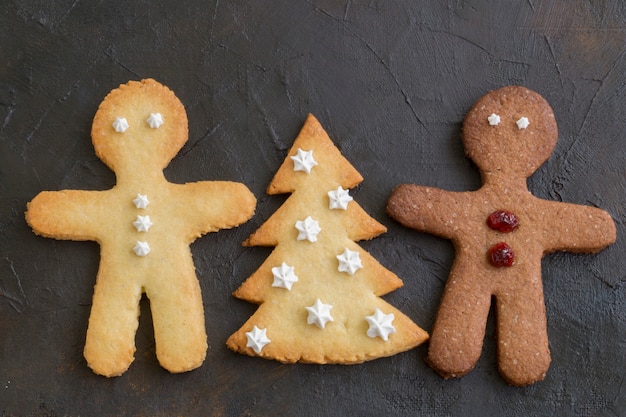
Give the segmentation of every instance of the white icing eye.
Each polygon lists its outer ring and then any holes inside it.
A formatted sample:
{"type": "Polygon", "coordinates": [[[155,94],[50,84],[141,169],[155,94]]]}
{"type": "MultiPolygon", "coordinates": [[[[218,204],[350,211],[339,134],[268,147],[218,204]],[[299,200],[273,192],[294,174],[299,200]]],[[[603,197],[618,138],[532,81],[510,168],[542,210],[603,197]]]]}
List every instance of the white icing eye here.
{"type": "Polygon", "coordinates": [[[303,149],[298,148],[297,155],[289,157],[294,161],[294,171],[303,171],[309,174],[314,166],[318,165],[313,156],[313,150],[305,151],[301,150],[303,149]]]}
{"type": "Polygon", "coordinates": [[[381,337],[384,341],[388,341],[388,336],[396,332],[396,330],[392,323],[395,317],[393,313],[387,314],[382,313],[377,307],[374,314],[370,316],[365,317],[365,319],[369,324],[369,329],[367,330],[367,334],[370,338],[381,337]]]}
{"type": "Polygon", "coordinates": [[[529,119],[526,117],[521,117],[516,123],[519,129],[526,129],[529,125],[529,119]]]}
{"type": "Polygon", "coordinates": [[[151,113],[147,120],[146,121],[150,127],[151,128],[156,129],[160,127],[164,122],[163,121],[162,115],[159,113],[151,113]]]}
{"type": "Polygon", "coordinates": [[[113,123],[112,122],[112,126],[116,132],[120,133],[124,133],[129,127],[129,125],[127,119],[123,117],[117,117],[113,123]]]}
{"type": "Polygon", "coordinates": [[[271,340],[267,338],[267,329],[260,329],[255,325],[252,331],[246,332],[247,340],[247,347],[251,347],[257,354],[261,352],[264,346],[271,342],[271,340]]]}
{"type": "Polygon", "coordinates": [[[330,310],[332,309],[332,305],[325,304],[321,302],[319,298],[318,298],[312,307],[305,307],[308,312],[307,324],[314,324],[320,328],[325,328],[326,323],[330,321],[334,321],[333,317],[330,314],[330,310]]]}
{"type": "Polygon", "coordinates": [[[500,120],[500,116],[494,113],[493,113],[487,118],[489,123],[491,126],[495,126],[499,124],[501,119],[500,120]]]}

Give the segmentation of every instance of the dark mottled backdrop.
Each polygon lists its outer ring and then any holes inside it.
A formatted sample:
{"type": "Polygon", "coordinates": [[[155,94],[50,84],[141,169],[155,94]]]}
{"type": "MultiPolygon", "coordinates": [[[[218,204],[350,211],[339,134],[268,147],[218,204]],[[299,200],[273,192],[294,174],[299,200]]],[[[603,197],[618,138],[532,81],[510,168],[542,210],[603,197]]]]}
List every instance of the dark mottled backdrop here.
{"type": "Polygon", "coordinates": [[[626,3],[619,0],[431,1],[282,0],[278,1],[63,1],[3,0],[0,6],[0,413],[4,416],[175,416],[292,416],[514,416],[626,416],[626,136],[626,3]],[[362,245],[404,280],[405,286],[385,297],[423,327],[430,330],[453,255],[449,242],[405,229],[384,215],[385,201],[395,184],[411,182],[453,190],[476,189],[481,183],[474,165],[464,157],[460,136],[461,120],[474,101],[490,89],[518,83],[541,93],[553,106],[560,129],[559,143],[551,159],[529,180],[530,189],[539,197],[598,206],[609,211],[617,222],[618,242],[598,255],[554,254],[543,261],[552,364],[545,381],[526,388],[507,387],[496,371],[493,323],[490,319],[483,354],[475,370],[460,380],[444,381],[424,363],[427,345],[399,355],[354,366],[289,365],[233,354],[223,342],[252,314],[256,307],[229,295],[269,256],[268,248],[243,248],[240,243],[277,209],[285,198],[263,193],[309,112],[316,115],[346,157],[366,180],[352,193],[361,206],[390,229],[388,233],[362,245]],[[191,247],[203,291],[210,347],[204,366],[187,374],[170,375],[156,364],[148,302],[143,300],[135,363],[123,376],[109,380],[91,373],[81,355],[99,257],[97,243],[58,241],[34,236],[23,218],[26,203],[42,190],[111,188],[116,178],[95,155],[90,140],[91,119],[105,94],[122,83],[151,76],[173,89],[188,109],[190,140],[165,172],[174,183],[222,178],[245,183],[259,199],[256,217],[237,229],[204,236],[191,247]]]}

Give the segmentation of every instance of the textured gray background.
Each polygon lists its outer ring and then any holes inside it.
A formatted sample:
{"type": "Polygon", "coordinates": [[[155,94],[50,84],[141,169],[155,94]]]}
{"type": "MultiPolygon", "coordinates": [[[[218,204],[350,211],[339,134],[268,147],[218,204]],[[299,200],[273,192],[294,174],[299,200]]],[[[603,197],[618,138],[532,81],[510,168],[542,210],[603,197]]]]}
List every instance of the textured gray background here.
{"type": "Polygon", "coordinates": [[[431,416],[626,416],[626,265],[624,231],[626,216],[626,3],[619,1],[361,1],[339,0],[311,1],[9,1],[0,3],[0,412],[3,416],[172,415],[431,416]],[[309,112],[315,114],[346,157],[366,179],[352,194],[364,209],[390,229],[387,234],[361,245],[405,281],[405,286],[385,297],[423,327],[430,329],[453,256],[449,242],[405,229],[384,215],[385,202],[394,185],[409,182],[460,191],[481,186],[474,164],[465,158],[459,136],[462,118],[473,102],[490,89],[518,83],[541,93],[553,106],[559,126],[559,142],[551,159],[528,181],[533,194],[545,198],[598,206],[611,212],[618,226],[618,243],[597,255],[554,254],[544,259],[543,268],[552,364],[545,381],[523,389],[506,386],[496,369],[493,318],[489,321],[483,354],[475,370],[460,380],[444,381],[424,363],[427,345],[399,355],[355,366],[290,365],[233,354],[223,342],[253,313],[256,307],[229,295],[269,256],[270,248],[243,248],[240,243],[277,209],[285,198],[263,193],[309,112]],[[22,217],[26,203],[42,190],[111,188],[116,179],[94,154],[89,135],[93,114],[108,91],[129,80],[152,77],[172,88],[186,107],[190,123],[190,140],[165,172],[173,183],[222,178],[245,183],[259,199],[256,216],[240,228],[204,236],[192,246],[205,304],[210,350],[203,367],[183,375],[170,375],[156,364],[148,302],[143,300],[135,363],[123,376],[109,380],[91,373],[81,355],[99,257],[97,244],[36,238],[22,217]]]}

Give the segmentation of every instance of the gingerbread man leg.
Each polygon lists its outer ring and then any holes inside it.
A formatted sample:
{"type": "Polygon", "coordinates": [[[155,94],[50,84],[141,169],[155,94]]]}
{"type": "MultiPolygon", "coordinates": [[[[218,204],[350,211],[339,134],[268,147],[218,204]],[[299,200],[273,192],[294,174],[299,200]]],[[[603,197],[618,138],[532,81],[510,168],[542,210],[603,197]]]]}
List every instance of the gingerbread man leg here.
{"type": "Polygon", "coordinates": [[[491,289],[487,286],[481,285],[482,275],[476,271],[466,257],[458,257],[451,271],[450,277],[446,285],[431,336],[427,362],[440,374],[445,378],[460,377],[473,369],[480,356],[485,333],[485,328],[491,301],[491,289]],[[473,320],[463,320],[462,317],[471,317],[473,320]]]}
{"type": "Polygon", "coordinates": [[[170,372],[182,372],[199,367],[205,359],[207,347],[207,339],[204,322],[204,315],[200,287],[195,275],[190,253],[182,268],[174,269],[171,264],[165,265],[157,279],[151,280],[146,286],[146,294],[149,299],[153,321],[156,346],[156,354],[160,364],[170,372]]]}
{"type": "Polygon", "coordinates": [[[134,358],[135,348],[135,334],[138,326],[139,304],[142,293],[142,287],[133,280],[128,280],[128,271],[115,268],[114,263],[102,262],[96,283],[84,350],[84,355],[89,365],[96,373],[109,377],[120,375],[128,369],[134,358]]]}
{"type": "Polygon", "coordinates": [[[530,278],[521,282],[510,282],[507,288],[501,291],[496,291],[495,295],[498,349],[498,363],[501,375],[510,383],[517,385],[526,385],[544,379],[551,360],[549,351],[545,308],[542,285],[540,268],[535,268],[526,272],[522,275],[530,278]],[[527,336],[532,333],[532,337],[527,336]]]}

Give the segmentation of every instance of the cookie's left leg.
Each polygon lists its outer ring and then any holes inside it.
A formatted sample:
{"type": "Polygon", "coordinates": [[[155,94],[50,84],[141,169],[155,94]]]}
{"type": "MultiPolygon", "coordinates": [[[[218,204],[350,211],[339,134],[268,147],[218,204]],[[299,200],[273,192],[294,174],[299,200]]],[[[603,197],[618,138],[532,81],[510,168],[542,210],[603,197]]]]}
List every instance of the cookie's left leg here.
{"type": "Polygon", "coordinates": [[[535,278],[516,287],[496,295],[498,354],[498,362],[501,374],[509,384],[521,386],[531,384],[537,381],[543,380],[550,364],[550,356],[548,343],[546,317],[542,286],[540,275],[535,275],[535,278]]]}
{"type": "Polygon", "coordinates": [[[207,347],[207,341],[201,292],[191,259],[187,263],[181,262],[171,262],[176,265],[167,265],[159,274],[158,280],[154,280],[146,288],[146,294],[150,301],[154,329],[156,348],[156,354],[160,364],[170,372],[185,372],[199,367],[205,359],[207,347]]]}

